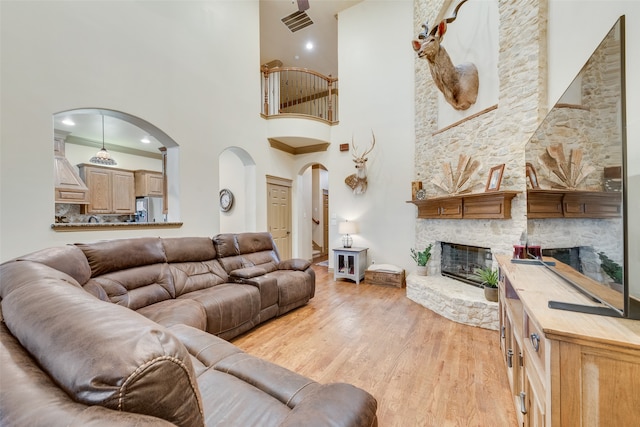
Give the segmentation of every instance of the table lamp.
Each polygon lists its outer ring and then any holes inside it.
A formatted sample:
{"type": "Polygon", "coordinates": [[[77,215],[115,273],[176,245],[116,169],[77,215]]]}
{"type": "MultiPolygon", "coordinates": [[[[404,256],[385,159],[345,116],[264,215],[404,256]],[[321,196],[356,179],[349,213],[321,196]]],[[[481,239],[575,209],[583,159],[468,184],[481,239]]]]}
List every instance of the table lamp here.
{"type": "Polygon", "coordinates": [[[345,221],[340,223],[339,224],[338,229],[338,233],[343,235],[342,241],[344,248],[351,248],[353,242],[352,238],[349,234],[357,234],[357,225],[355,222],[345,221]]]}

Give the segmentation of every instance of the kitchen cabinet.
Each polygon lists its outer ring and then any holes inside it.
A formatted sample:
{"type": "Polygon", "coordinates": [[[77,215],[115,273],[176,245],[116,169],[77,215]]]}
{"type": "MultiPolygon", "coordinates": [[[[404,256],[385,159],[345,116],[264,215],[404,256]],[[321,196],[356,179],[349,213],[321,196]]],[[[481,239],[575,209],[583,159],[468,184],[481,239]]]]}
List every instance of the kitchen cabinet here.
{"type": "Polygon", "coordinates": [[[88,214],[119,214],[126,215],[135,213],[135,196],[134,173],[131,171],[87,164],[79,164],[79,169],[80,175],[89,190],[89,204],[84,206],[83,213],[88,214]]]}
{"type": "Polygon", "coordinates": [[[520,426],[528,427],[557,426],[621,426],[636,425],[640,415],[640,342],[640,321],[625,319],[552,309],[548,307],[548,300],[554,300],[580,304],[594,304],[586,297],[543,266],[526,263],[513,263],[508,256],[497,255],[500,271],[499,292],[500,346],[520,426]]]}
{"type": "Polygon", "coordinates": [[[134,170],[135,184],[135,197],[163,197],[164,193],[164,178],[162,172],[158,172],[145,170],[134,170]]]}

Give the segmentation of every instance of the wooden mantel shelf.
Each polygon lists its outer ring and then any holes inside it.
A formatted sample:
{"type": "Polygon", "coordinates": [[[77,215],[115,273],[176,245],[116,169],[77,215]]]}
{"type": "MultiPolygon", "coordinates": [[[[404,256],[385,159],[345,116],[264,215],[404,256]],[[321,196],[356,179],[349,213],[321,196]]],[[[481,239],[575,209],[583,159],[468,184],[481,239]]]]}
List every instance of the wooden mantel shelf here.
{"type": "Polygon", "coordinates": [[[415,204],[418,208],[418,218],[427,219],[511,219],[511,200],[521,192],[517,191],[497,191],[495,192],[473,193],[450,196],[435,197],[424,200],[412,200],[406,202],[415,204]]]}
{"type": "Polygon", "coordinates": [[[585,191],[577,190],[558,190],[528,189],[527,194],[527,214],[529,219],[552,218],[621,218],[622,196],[620,192],[585,191]]]}

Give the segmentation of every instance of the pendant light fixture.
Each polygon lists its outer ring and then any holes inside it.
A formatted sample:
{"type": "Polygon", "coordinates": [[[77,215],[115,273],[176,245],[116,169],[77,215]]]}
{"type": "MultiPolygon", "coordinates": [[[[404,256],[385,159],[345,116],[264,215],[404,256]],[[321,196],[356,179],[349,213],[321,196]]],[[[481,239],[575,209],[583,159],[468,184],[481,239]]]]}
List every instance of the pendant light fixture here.
{"type": "Polygon", "coordinates": [[[117,163],[111,156],[109,152],[105,149],[104,142],[104,115],[101,115],[102,119],[102,147],[100,151],[93,157],[89,160],[91,164],[92,163],[106,165],[117,165],[117,163]]]}

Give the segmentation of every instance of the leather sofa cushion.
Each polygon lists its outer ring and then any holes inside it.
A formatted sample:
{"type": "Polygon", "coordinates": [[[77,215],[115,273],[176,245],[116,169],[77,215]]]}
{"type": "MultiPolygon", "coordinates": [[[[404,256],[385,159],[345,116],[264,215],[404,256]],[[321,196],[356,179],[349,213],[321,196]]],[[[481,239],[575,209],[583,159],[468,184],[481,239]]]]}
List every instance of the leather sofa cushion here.
{"type": "Polygon", "coordinates": [[[222,258],[241,254],[240,253],[236,239],[236,235],[231,233],[222,233],[214,236],[213,240],[218,256],[222,258]]]}
{"type": "Polygon", "coordinates": [[[221,266],[218,260],[214,260],[194,262],[187,262],[171,263],[169,266],[175,290],[176,297],[199,290],[210,288],[228,282],[229,278],[226,272],[221,266]]]}
{"type": "Polygon", "coordinates": [[[176,293],[168,264],[153,264],[111,272],[91,279],[83,286],[86,290],[101,299],[101,294],[97,294],[96,289],[102,289],[110,302],[135,310],[162,301],[175,298],[176,293]]]}
{"type": "Polygon", "coordinates": [[[233,278],[248,279],[265,275],[267,271],[260,267],[247,267],[245,268],[237,269],[230,272],[230,276],[235,277],[233,278]]]}
{"type": "Polygon", "coordinates": [[[256,287],[249,285],[227,283],[219,285],[213,288],[191,292],[180,297],[180,299],[189,299],[199,302],[204,308],[207,314],[207,332],[217,335],[233,330],[244,324],[248,323],[252,327],[254,326],[260,311],[260,296],[259,291],[256,287]]]}
{"type": "Polygon", "coordinates": [[[45,278],[14,290],[1,302],[5,325],[48,375],[73,399],[86,405],[100,405],[111,409],[156,416],[182,426],[203,425],[202,405],[190,357],[186,349],[167,329],[124,307],[98,300],[83,290],[58,280],[45,278]]]}
{"type": "Polygon", "coordinates": [[[205,237],[180,237],[176,238],[163,238],[162,242],[168,263],[206,261],[211,260],[216,258],[216,251],[212,239],[205,237]]]}
{"type": "Polygon", "coordinates": [[[166,262],[166,258],[161,238],[143,238],[119,239],[86,244],[82,243],[75,243],[82,250],[87,259],[91,269],[91,277],[99,276],[110,272],[128,269],[134,267],[166,262]]]}
{"type": "Polygon", "coordinates": [[[91,276],[91,269],[83,252],[77,247],[73,245],[68,245],[60,247],[55,247],[41,250],[18,258],[18,260],[27,260],[41,263],[67,274],[74,278],[80,284],[84,284],[91,276]]]}
{"type": "Polygon", "coordinates": [[[311,266],[311,262],[303,259],[296,258],[292,259],[281,261],[279,265],[278,264],[278,269],[285,270],[291,270],[304,271],[311,266]]]}
{"type": "Polygon", "coordinates": [[[187,325],[205,331],[207,328],[207,315],[203,305],[194,300],[186,299],[170,299],[164,301],[140,308],[137,312],[159,324],[167,327],[179,324],[187,325]]]}
{"type": "Polygon", "coordinates": [[[51,280],[59,280],[66,283],[70,286],[80,287],[79,283],[67,274],[46,265],[30,261],[10,261],[0,265],[0,298],[5,298],[13,291],[29,285],[34,282],[40,281],[44,278],[51,280]]]}

